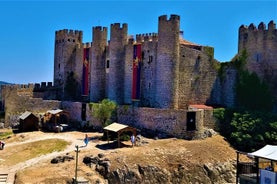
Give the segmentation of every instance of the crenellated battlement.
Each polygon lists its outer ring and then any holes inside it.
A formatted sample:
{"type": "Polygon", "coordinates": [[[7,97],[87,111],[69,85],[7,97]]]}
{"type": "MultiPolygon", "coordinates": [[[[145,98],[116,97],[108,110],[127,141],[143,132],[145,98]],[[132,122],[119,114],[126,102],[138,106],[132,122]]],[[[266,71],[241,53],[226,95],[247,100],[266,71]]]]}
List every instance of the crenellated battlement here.
{"type": "Polygon", "coordinates": [[[83,32],[78,30],[72,30],[64,29],[62,30],[56,31],[55,34],[55,39],[57,43],[64,42],[78,42],[82,43],[83,32]]]}
{"type": "Polygon", "coordinates": [[[252,23],[248,26],[244,25],[241,25],[239,28],[239,49],[238,47],[239,52],[246,48],[253,47],[250,45],[254,45],[256,46],[261,45],[259,46],[264,47],[265,43],[267,43],[270,45],[271,42],[277,39],[277,33],[276,24],[273,20],[269,22],[267,26],[266,25],[264,22],[261,22],[258,26],[258,27],[252,23]]]}
{"type": "Polygon", "coordinates": [[[258,25],[258,29],[252,22],[249,26],[243,25],[241,25],[239,29],[239,32],[243,32],[256,31],[260,30],[263,31],[271,31],[276,30],[276,24],[272,19],[268,24],[268,29],[266,29],[266,24],[263,22],[262,22],[258,25]]]}
{"type": "Polygon", "coordinates": [[[52,82],[42,82],[40,83],[35,83],[34,89],[36,90],[41,89],[46,89],[53,88],[54,87],[52,82]]]}
{"type": "MultiPolygon", "coordinates": [[[[239,29],[239,37],[238,52],[239,54],[245,51],[247,52],[246,67],[249,71],[254,72],[262,79],[267,81],[267,83],[276,85],[274,80],[277,76],[275,71],[277,71],[277,66],[276,62],[277,54],[276,49],[277,51],[277,34],[276,23],[272,20],[266,25],[263,21],[257,26],[252,23],[248,26],[242,25],[239,29]]],[[[276,86],[271,89],[275,92],[273,93],[276,94],[276,86]]]]}
{"type": "Polygon", "coordinates": [[[128,44],[134,44],[135,42],[134,36],[133,35],[129,35],[128,38],[128,44]]]}
{"type": "Polygon", "coordinates": [[[26,90],[30,89],[34,89],[34,84],[30,83],[28,84],[14,84],[2,85],[2,89],[17,90],[22,90],[26,89],[26,90]]]}
{"type": "Polygon", "coordinates": [[[157,41],[158,39],[158,34],[156,33],[148,33],[144,34],[137,34],[136,37],[136,42],[139,43],[149,41],[157,41]]]}
{"type": "Polygon", "coordinates": [[[92,42],[85,42],[87,43],[83,43],[83,48],[91,48],[92,42]]]}
{"type": "Polygon", "coordinates": [[[119,30],[127,30],[128,25],[125,23],[122,24],[122,27],[120,23],[113,23],[115,24],[111,24],[111,31],[114,30],[114,31],[119,30]]]}
{"type": "Polygon", "coordinates": [[[96,27],[93,27],[93,31],[102,31],[102,32],[106,31],[107,33],[107,27],[98,26],[94,26],[96,27]]]}
{"type": "Polygon", "coordinates": [[[172,21],[176,20],[180,21],[180,16],[179,15],[171,14],[168,20],[167,15],[163,15],[159,17],[159,21],[172,21]]]}

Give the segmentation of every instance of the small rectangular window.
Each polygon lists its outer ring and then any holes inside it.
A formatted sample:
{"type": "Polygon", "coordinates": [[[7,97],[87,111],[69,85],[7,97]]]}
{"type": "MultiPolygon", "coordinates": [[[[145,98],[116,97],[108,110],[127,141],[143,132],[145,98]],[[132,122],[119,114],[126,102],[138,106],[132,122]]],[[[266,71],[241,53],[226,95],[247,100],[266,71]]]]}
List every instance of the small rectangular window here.
{"type": "Polygon", "coordinates": [[[106,64],[106,68],[109,68],[109,60],[107,60],[106,64]]]}

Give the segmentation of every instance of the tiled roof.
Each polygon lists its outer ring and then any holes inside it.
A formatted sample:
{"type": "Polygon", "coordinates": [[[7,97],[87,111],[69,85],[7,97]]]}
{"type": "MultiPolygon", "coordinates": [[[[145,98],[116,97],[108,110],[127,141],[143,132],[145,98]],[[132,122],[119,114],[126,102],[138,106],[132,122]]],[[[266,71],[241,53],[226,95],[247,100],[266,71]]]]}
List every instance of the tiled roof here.
{"type": "Polygon", "coordinates": [[[213,107],[202,104],[193,104],[188,106],[190,107],[188,108],[201,109],[213,109],[213,107]]]}
{"type": "Polygon", "coordinates": [[[193,46],[200,46],[200,45],[190,42],[186,40],[180,39],[180,44],[184,45],[193,46]]]}

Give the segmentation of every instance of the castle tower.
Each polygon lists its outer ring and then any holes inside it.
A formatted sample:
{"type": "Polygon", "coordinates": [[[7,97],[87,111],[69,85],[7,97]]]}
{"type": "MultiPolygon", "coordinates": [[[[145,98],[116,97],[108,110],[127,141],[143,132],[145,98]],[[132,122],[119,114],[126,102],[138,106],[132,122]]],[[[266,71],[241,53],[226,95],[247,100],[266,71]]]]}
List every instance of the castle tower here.
{"type": "Polygon", "coordinates": [[[168,16],[164,15],[159,17],[158,28],[158,39],[157,54],[156,77],[156,105],[155,106],[159,108],[178,108],[178,83],[179,55],[180,45],[179,41],[180,23],[180,17],[177,15],[171,15],[168,21],[166,17],[168,16]]]}
{"type": "Polygon", "coordinates": [[[54,63],[54,86],[60,87],[59,94],[59,98],[64,99],[77,99],[81,97],[81,92],[82,70],[82,66],[83,68],[82,61],[83,56],[82,35],[83,35],[82,31],[76,31],[64,29],[65,30],[56,31],[55,36],[55,40],[54,63]]]}
{"type": "Polygon", "coordinates": [[[244,50],[246,50],[248,55],[247,60],[246,66],[249,71],[255,72],[263,79],[265,79],[267,74],[272,75],[274,70],[277,71],[277,64],[276,60],[277,56],[277,36],[276,25],[272,20],[268,25],[268,29],[266,29],[266,25],[262,22],[258,25],[258,29],[253,23],[248,26],[242,25],[239,29],[239,42],[238,53],[240,54],[244,50]]]}
{"type": "Polygon", "coordinates": [[[97,27],[93,27],[93,36],[92,34],[93,39],[91,53],[91,77],[90,96],[90,100],[94,102],[98,102],[105,98],[106,77],[106,58],[105,56],[106,52],[105,48],[107,44],[107,28],[98,26],[97,27]]]}
{"type": "Polygon", "coordinates": [[[125,47],[125,57],[124,74],[124,104],[131,104],[132,102],[132,86],[133,68],[133,64],[134,58],[133,60],[134,54],[134,39],[133,37],[129,37],[128,39],[128,43],[125,47]]]}
{"type": "Polygon", "coordinates": [[[125,45],[126,47],[128,41],[127,36],[127,24],[123,24],[121,28],[119,23],[114,23],[116,24],[111,24],[111,30],[109,50],[110,62],[109,66],[108,87],[108,97],[109,99],[114,101],[118,104],[123,104],[124,98],[124,72],[125,60],[124,62],[125,54],[125,45]]]}

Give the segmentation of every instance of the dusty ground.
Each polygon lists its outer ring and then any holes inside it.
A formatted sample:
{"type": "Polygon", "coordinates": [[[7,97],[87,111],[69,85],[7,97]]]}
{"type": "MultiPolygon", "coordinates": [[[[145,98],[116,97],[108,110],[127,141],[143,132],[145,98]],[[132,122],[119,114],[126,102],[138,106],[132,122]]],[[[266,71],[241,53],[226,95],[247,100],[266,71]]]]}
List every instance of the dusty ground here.
{"type": "Polygon", "coordinates": [[[79,145],[80,149],[78,163],[78,175],[87,179],[92,183],[98,182],[101,183],[107,183],[97,172],[87,166],[82,162],[84,157],[90,155],[97,156],[97,154],[102,153],[111,160],[111,169],[124,167],[127,162],[129,166],[136,166],[136,164],[145,165],[156,165],[170,170],[179,164],[183,164],[189,168],[189,164],[200,163],[211,163],[236,160],[236,153],[222,137],[218,135],[202,140],[198,140],[188,141],[174,138],[168,139],[162,139],[158,140],[143,138],[144,144],[132,148],[129,141],[122,143],[126,146],[122,148],[112,148],[108,146],[106,141],[100,141],[98,138],[103,135],[100,133],[87,132],[90,139],[88,146],[85,147],[83,140],[86,134],[82,132],[44,133],[39,131],[35,132],[17,134],[6,140],[6,148],[0,151],[0,172],[12,172],[16,173],[16,183],[69,183],[75,175],[75,170],[76,160],[68,161],[63,163],[53,164],[50,163],[51,159],[59,155],[69,155],[76,156],[76,149],[75,145],[79,145]],[[50,139],[55,138],[67,140],[70,144],[64,151],[56,152],[25,161],[11,166],[7,165],[9,158],[6,160],[1,159],[1,156],[7,153],[11,149],[15,150],[19,148],[21,144],[27,143],[31,146],[33,141],[50,139]]]}

